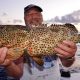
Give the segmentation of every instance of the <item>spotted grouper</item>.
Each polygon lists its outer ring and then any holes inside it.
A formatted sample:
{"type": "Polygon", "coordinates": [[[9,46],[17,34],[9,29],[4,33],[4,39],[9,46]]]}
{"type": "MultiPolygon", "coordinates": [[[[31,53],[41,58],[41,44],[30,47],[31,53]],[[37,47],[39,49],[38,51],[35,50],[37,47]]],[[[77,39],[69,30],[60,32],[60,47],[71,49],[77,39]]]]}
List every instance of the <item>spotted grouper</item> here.
{"type": "Polygon", "coordinates": [[[80,42],[79,39],[80,41],[80,37],[77,30],[74,25],[70,24],[63,24],[61,25],[57,24],[45,25],[47,24],[43,24],[41,25],[35,26],[30,29],[27,28],[27,26],[17,25],[0,25],[0,47],[6,47],[8,48],[7,57],[5,58],[8,58],[12,60],[16,60],[17,59],[23,55],[25,49],[26,49],[28,54],[35,59],[37,63],[41,64],[42,63],[41,58],[42,56],[51,55],[55,55],[56,53],[54,49],[56,46],[57,48],[57,44],[62,42],[64,40],[69,40],[75,42],[75,43],[80,42]],[[38,59],[39,58],[41,59],[38,59]]]}

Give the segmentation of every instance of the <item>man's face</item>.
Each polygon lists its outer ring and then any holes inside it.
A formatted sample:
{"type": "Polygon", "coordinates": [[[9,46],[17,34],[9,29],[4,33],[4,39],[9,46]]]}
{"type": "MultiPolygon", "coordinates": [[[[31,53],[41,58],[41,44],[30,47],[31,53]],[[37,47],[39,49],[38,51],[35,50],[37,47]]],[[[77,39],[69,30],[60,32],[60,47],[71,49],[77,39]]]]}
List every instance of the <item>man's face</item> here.
{"type": "Polygon", "coordinates": [[[26,13],[24,15],[25,24],[30,26],[33,25],[38,25],[42,23],[43,22],[43,18],[41,12],[40,12],[33,8],[33,9],[30,10],[26,13]]]}

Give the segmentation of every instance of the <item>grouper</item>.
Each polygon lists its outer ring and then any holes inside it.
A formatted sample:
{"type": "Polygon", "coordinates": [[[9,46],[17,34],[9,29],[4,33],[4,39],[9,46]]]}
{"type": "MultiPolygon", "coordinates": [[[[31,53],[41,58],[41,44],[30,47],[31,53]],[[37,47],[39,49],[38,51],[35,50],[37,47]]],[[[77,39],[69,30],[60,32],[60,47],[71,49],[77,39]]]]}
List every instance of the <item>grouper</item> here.
{"type": "Polygon", "coordinates": [[[53,24],[49,25],[45,24],[34,26],[34,24],[32,28],[28,28],[27,26],[17,25],[0,25],[0,47],[7,47],[8,49],[7,55],[6,58],[13,60],[15,60],[19,58],[24,54],[24,50],[28,52],[25,53],[28,54],[39,64],[43,64],[42,57],[42,56],[51,55],[55,55],[58,53],[53,49],[58,46],[56,45],[60,43],[64,41],[62,40],[68,40],[72,41],[76,43],[80,42],[80,34],[78,34],[78,32],[75,26],[71,24],[67,23],[65,24],[53,24]]]}

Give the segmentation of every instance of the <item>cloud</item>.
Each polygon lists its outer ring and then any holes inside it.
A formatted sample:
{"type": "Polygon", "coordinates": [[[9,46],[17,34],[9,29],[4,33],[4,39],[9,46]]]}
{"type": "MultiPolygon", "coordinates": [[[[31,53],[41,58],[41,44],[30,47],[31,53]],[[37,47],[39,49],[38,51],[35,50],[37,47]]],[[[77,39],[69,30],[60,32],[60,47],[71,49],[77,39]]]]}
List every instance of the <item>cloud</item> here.
{"type": "Polygon", "coordinates": [[[23,21],[19,19],[15,19],[14,18],[13,23],[22,23],[23,21]]]}
{"type": "Polygon", "coordinates": [[[2,16],[8,16],[8,14],[4,12],[3,11],[2,16]]]}
{"type": "Polygon", "coordinates": [[[0,25],[3,23],[1,19],[0,21],[0,25]]]}
{"type": "Polygon", "coordinates": [[[67,16],[62,16],[62,17],[60,21],[64,23],[67,22],[68,23],[72,23],[76,22],[76,21],[72,15],[65,15],[67,16]]]}
{"type": "Polygon", "coordinates": [[[75,11],[70,14],[63,16],[62,16],[60,21],[62,22],[75,23],[79,23],[80,21],[80,10],[76,10],[78,11],[75,11]]]}
{"type": "Polygon", "coordinates": [[[55,22],[60,22],[60,20],[58,16],[57,15],[54,19],[55,22]]]}
{"type": "Polygon", "coordinates": [[[9,20],[6,21],[7,25],[8,24],[12,22],[9,20]]]}
{"type": "Polygon", "coordinates": [[[76,10],[78,11],[75,11],[69,14],[65,15],[60,18],[57,16],[54,18],[53,18],[50,20],[48,21],[54,22],[67,23],[80,23],[80,10],[76,10]]]}

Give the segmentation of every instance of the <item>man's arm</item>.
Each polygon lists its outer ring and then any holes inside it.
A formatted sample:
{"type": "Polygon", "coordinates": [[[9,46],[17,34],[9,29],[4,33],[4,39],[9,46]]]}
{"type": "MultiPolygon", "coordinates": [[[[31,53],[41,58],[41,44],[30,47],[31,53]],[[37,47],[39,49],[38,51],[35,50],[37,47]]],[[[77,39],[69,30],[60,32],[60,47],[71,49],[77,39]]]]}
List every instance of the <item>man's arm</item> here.
{"type": "Polygon", "coordinates": [[[6,70],[8,76],[10,76],[18,79],[22,76],[23,72],[23,57],[22,57],[15,61],[15,62],[8,59],[6,59],[6,57],[8,49],[5,47],[1,48],[0,49],[0,65],[4,66],[6,70]]]}
{"type": "Polygon", "coordinates": [[[62,65],[66,67],[70,67],[74,62],[75,61],[75,57],[73,57],[71,58],[66,59],[60,58],[60,59],[62,63],[62,65]]]}
{"type": "Polygon", "coordinates": [[[15,61],[17,62],[10,62],[10,64],[6,66],[6,69],[7,75],[11,76],[15,78],[19,78],[18,79],[22,76],[23,72],[23,57],[22,57],[17,60],[15,61]]]}

